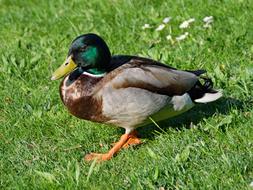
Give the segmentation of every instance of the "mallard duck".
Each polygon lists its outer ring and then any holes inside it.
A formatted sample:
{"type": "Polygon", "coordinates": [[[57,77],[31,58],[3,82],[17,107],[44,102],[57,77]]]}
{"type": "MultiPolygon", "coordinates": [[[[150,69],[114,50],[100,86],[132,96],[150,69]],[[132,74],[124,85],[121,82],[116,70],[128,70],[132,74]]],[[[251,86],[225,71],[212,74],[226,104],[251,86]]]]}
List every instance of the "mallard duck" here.
{"type": "Polygon", "coordinates": [[[141,57],[125,55],[118,55],[112,56],[108,47],[104,40],[96,34],[89,33],[79,36],[73,40],[69,49],[66,61],[54,72],[51,79],[54,80],[64,77],[60,85],[60,98],[71,114],[79,118],[96,122],[114,125],[125,129],[125,134],[123,134],[118,142],[105,154],[92,153],[85,156],[88,161],[96,159],[101,160],[109,160],[123,147],[141,143],[140,139],[137,137],[136,128],[148,124],[150,117],[157,121],[161,121],[180,114],[190,109],[197,103],[205,103],[215,101],[221,97],[222,93],[212,88],[213,84],[210,79],[202,76],[205,72],[204,70],[196,70],[192,71],[184,70],[179,70],[151,59],[141,57]]]}

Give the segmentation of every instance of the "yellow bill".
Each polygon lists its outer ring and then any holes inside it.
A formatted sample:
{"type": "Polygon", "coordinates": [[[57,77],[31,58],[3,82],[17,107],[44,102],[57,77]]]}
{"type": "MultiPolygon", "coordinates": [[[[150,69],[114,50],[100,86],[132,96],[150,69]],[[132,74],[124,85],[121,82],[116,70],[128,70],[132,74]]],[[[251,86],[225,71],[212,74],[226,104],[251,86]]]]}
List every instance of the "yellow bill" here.
{"type": "Polygon", "coordinates": [[[74,70],[77,66],[77,64],[73,61],[72,56],[69,56],[66,60],[52,75],[51,80],[56,80],[68,74],[74,70]]]}

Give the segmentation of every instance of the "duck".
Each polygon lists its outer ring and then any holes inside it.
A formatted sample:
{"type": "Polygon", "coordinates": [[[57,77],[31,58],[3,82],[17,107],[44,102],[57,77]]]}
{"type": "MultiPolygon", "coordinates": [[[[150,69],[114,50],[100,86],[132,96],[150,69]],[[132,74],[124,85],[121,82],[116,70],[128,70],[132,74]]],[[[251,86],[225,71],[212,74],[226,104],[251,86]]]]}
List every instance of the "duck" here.
{"type": "Polygon", "coordinates": [[[112,55],[107,44],[99,35],[93,33],[89,33],[78,36],[72,41],[65,61],[52,75],[51,80],[63,79],[60,84],[60,96],[63,103],[71,114],[78,118],[94,122],[101,123],[124,128],[125,132],[107,153],[92,153],[88,154],[83,158],[87,161],[97,160],[98,161],[105,161],[110,159],[123,148],[142,143],[137,133],[136,129],[151,123],[151,119],[157,122],[168,119],[183,113],[189,110],[199,103],[207,103],[215,101],[222,97],[222,91],[213,89],[213,83],[211,79],[202,75],[207,72],[203,69],[191,70],[179,70],[168,65],[152,59],[137,56],[125,55],[112,55]]]}

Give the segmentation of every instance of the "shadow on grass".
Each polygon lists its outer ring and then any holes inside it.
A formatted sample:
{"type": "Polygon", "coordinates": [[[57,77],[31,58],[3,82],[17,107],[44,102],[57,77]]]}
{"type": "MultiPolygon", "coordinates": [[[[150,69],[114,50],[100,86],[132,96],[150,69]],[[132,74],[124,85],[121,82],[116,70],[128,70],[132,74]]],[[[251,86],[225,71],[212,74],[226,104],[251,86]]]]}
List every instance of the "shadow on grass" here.
{"type": "Polygon", "coordinates": [[[146,138],[150,139],[154,138],[156,134],[155,135],[154,131],[161,132],[167,128],[171,127],[180,130],[184,128],[190,128],[191,124],[191,123],[195,125],[197,124],[205,118],[209,118],[215,114],[220,114],[227,115],[230,111],[230,110],[234,108],[240,110],[244,109],[245,102],[236,99],[230,98],[221,98],[221,99],[215,102],[206,104],[198,104],[192,109],[185,113],[175,117],[158,123],[161,129],[160,129],[153,124],[150,124],[146,126],[138,128],[138,133],[141,138],[146,138]]]}

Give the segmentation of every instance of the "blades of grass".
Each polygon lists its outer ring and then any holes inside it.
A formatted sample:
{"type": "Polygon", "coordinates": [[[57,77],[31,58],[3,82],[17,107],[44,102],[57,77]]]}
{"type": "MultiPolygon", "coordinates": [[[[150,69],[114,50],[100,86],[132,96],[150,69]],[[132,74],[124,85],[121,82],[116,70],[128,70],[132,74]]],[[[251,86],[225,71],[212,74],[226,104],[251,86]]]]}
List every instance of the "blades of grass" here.
{"type": "Polygon", "coordinates": [[[81,31],[79,31],[79,30],[72,21],[68,18],[66,18],[66,19],[69,23],[73,29],[74,30],[75,36],[76,36],[80,35],[81,31]]]}
{"type": "Polygon", "coordinates": [[[161,128],[150,116],[149,118],[153,124],[163,132],[166,133],[166,131],[161,128]]]}
{"type": "Polygon", "coordinates": [[[47,172],[43,172],[36,170],[34,170],[36,174],[42,177],[47,180],[47,181],[51,183],[56,182],[58,184],[60,183],[58,182],[53,174],[47,172]]]}
{"type": "Polygon", "coordinates": [[[96,158],[92,163],[89,169],[88,174],[86,180],[86,182],[88,182],[91,175],[95,167],[97,160],[96,158]]]}
{"type": "Polygon", "coordinates": [[[79,163],[76,161],[76,166],[75,177],[76,183],[78,186],[79,182],[80,170],[80,168],[79,163]]]}
{"type": "Polygon", "coordinates": [[[190,151],[191,145],[190,147],[189,145],[185,147],[182,152],[176,155],[175,160],[176,162],[180,162],[183,163],[188,160],[188,159],[190,155],[190,151]]]}
{"type": "Polygon", "coordinates": [[[148,153],[150,156],[151,157],[154,159],[157,159],[157,156],[155,152],[153,152],[153,150],[148,147],[147,146],[148,153]]]}

